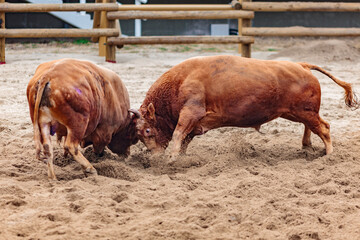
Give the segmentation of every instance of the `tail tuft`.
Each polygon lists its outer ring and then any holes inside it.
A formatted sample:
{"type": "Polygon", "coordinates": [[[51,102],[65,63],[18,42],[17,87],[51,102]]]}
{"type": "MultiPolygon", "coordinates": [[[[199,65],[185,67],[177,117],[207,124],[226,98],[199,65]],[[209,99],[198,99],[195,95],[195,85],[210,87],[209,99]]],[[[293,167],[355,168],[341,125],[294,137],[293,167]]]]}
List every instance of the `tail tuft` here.
{"type": "Polygon", "coordinates": [[[358,97],[355,93],[351,91],[352,92],[348,92],[344,94],[345,103],[350,109],[355,110],[359,108],[360,108],[360,105],[358,97]]]}

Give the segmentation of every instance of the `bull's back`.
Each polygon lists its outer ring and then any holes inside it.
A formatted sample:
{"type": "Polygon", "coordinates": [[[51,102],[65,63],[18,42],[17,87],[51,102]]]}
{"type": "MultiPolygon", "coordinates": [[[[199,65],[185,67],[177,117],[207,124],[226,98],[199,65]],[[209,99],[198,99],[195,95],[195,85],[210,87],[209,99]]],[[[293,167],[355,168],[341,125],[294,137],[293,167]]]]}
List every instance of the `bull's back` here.
{"type": "Polygon", "coordinates": [[[312,75],[310,71],[306,70],[298,64],[285,61],[274,61],[250,59],[234,56],[216,56],[212,57],[206,57],[194,58],[184,62],[188,67],[189,70],[184,82],[196,80],[201,82],[205,89],[207,97],[219,100],[227,100],[231,101],[251,96],[265,99],[268,97],[278,96],[279,100],[290,95],[298,95],[308,88],[319,88],[318,80],[312,75]]]}

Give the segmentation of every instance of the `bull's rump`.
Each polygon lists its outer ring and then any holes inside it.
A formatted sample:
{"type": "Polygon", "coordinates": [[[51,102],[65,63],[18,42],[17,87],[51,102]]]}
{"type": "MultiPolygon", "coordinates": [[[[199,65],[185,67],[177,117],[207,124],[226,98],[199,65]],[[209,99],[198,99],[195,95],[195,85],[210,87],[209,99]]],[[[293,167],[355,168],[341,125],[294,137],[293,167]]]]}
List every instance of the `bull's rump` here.
{"type": "Polygon", "coordinates": [[[122,122],[122,118],[126,117],[129,106],[129,99],[128,94],[119,77],[113,72],[95,65],[89,62],[70,59],[62,59],[40,65],[36,71],[28,86],[27,93],[29,104],[31,117],[33,122],[34,108],[38,82],[44,80],[49,82],[46,86],[39,110],[41,115],[47,115],[51,120],[54,126],[58,123],[68,126],[76,124],[81,124],[86,126],[86,130],[85,137],[93,132],[100,122],[105,125],[109,126],[109,131],[115,131],[122,122]],[[75,122],[80,120],[84,118],[84,122],[75,122]],[[116,121],[118,125],[114,124],[116,121]]]}
{"type": "Polygon", "coordinates": [[[233,56],[215,56],[211,57],[202,57],[190,59],[174,67],[175,72],[180,70],[184,79],[180,88],[184,94],[178,96],[185,99],[189,97],[189,92],[194,93],[194,82],[200,83],[201,87],[196,88],[204,92],[204,99],[207,113],[217,113],[212,115],[218,118],[219,126],[228,126],[251,127],[264,123],[285,114],[291,114],[298,111],[319,111],[321,94],[318,80],[313,76],[309,70],[305,70],[300,64],[284,61],[274,61],[250,59],[233,56]],[[187,86],[193,89],[191,91],[187,90],[187,86]]]}

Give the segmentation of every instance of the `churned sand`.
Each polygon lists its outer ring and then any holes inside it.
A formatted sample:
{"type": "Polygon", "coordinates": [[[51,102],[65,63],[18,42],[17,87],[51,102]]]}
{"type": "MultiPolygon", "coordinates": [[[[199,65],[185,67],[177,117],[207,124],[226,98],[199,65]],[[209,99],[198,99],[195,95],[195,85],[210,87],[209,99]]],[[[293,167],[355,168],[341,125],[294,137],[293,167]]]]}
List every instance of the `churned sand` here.
{"type": "MultiPolygon", "coordinates": [[[[97,57],[97,44],[79,45],[64,43],[44,44],[6,44],[7,65],[0,65],[0,239],[149,239],[287,239],[291,240],[310,239],[360,239],[360,109],[355,111],[347,109],[342,98],[344,90],[326,76],[313,72],[319,79],[322,90],[321,116],[331,124],[331,134],[334,144],[334,153],[329,156],[324,156],[324,145],[316,135],[312,135],[313,150],[304,150],[300,147],[304,125],[278,119],[262,126],[262,135],[252,129],[224,128],[213,130],[202,136],[196,137],[189,146],[188,154],[169,166],[165,157],[151,157],[141,142],[131,147],[131,157],[123,159],[107,151],[103,157],[97,158],[90,147],[83,150],[84,155],[94,164],[100,176],[85,178],[78,163],[70,157],[64,157],[61,147],[54,140],[55,156],[55,172],[59,181],[48,181],[46,165],[36,160],[33,139],[33,131],[25,93],[28,82],[41,62],[67,57],[91,60],[118,73],[127,86],[133,108],[138,108],[151,84],[163,73],[171,67],[192,56],[223,54],[236,54],[236,45],[129,46],[117,51],[117,64],[105,63],[103,57],[97,57]]],[[[360,95],[360,50],[359,39],[274,39],[258,39],[253,49],[253,58],[299,61],[306,61],[323,67],[342,80],[352,83],[360,95]]]]}

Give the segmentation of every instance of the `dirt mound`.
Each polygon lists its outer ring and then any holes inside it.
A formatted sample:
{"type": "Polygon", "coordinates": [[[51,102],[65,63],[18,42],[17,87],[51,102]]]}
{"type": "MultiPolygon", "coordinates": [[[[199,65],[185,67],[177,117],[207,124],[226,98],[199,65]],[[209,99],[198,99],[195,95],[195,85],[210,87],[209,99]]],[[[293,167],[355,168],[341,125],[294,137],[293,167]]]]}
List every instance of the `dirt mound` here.
{"type": "Polygon", "coordinates": [[[305,43],[307,44],[302,44],[296,43],[292,46],[281,49],[278,53],[271,55],[271,59],[286,57],[290,57],[292,59],[297,61],[304,60],[308,61],[309,60],[317,62],[322,61],[354,61],[360,59],[360,45],[356,42],[342,40],[336,39],[331,39],[327,40],[318,40],[305,43]]]}
{"type": "Polygon", "coordinates": [[[120,162],[106,159],[106,160],[94,164],[92,165],[96,168],[99,175],[108,177],[112,178],[121,179],[129,181],[137,181],[139,178],[136,173],[129,168],[124,162],[120,162]]]}

